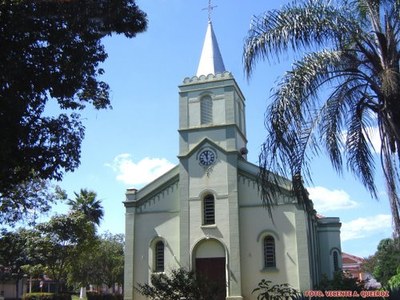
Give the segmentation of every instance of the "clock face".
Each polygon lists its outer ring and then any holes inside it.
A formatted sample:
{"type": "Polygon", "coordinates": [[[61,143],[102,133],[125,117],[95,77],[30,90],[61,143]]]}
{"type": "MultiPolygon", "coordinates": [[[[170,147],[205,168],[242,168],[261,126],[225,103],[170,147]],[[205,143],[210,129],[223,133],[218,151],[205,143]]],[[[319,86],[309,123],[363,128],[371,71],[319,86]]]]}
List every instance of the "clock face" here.
{"type": "Polygon", "coordinates": [[[199,161],[201,165],[205,166],[209,166],[213,164],[216,160],[216,154],[212,151],[208,149],[204,150],[199,154],[199,161]]]}

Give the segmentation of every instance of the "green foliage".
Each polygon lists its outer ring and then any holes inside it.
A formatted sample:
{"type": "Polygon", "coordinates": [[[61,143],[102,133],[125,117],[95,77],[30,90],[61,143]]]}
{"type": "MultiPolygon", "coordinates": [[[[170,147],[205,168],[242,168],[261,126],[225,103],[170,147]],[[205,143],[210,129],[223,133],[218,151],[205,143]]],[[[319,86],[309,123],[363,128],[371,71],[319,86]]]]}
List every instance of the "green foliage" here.
{"type": "Polygon", "coordinates": [[[299,59],[293,63],[292,69],[284,74],[273,93],[266,114],[267,135],[259,157],[261,190],[262,196],[270,211],[276,198],[275,194],[280,191],[279,184],[280,176],[291,179],[293,183],[293,192],[300,204],[308,208],[310,204],[305,185],[312,183],[311,170],[313,158],[326,152],[336,172],[340,174],[345,167],[357,177],[374,198],[378,197],[375,179],[376,152],[380,153],[380,161],[388,193],[395,234],[400,237],[400,173],[400,93],[400,24],[399,20],[400,8],[399,1],[363,0],[352,1],[342,0],[300,0],[284,5],[278,10],[268,11],[253,20],[244,47],[244,65],[246,73],[250,77],[258,61],[279,58],[291,51],[297,52],[299,59]],[[379,133],[380,142],[378,150],[373,147],[374,133],[379,133]]]}
{"type": "Polygon", "coordinates": [[[139,9],[134,0],[111,0],[65,1],[51,0],[45,1],[17,0],[0,1],[0,43],[2,47],[0,54],[0,208],[6,209],[14,206],[4,205],[2,201],[13,202],[19,208],[40,207],[46,203],[30,201],[25,204],[23,198],[14,199],[15,191],[24,191],[23,186],[34,180],[61,180],[65,171],[74,171],[80,163],[81,142],[84,137],[84,128],[80,115],[75,112],[90,105],[97,109],[110,108],[109,85],[98,78],[105,72],[100,66],[107,56],[101,38],[112,33],[123,34],[130,39],[145,30],[147,25],[146,14],[139,9]],[[45,107],[52,101],[61,109],[60,113],[49,114],[45,107]]]}
{"type": "Polygon", "coordinates": [[[263,279],[258,283],[258,287],[253,290],[252,293],[257,293],[257,300],[284,300],[295,299],[299,296],[299,292],[286,283],[282,284],[276,284],[272,285],[272,282],[268,280],[263,279]]]}
{"type": "Polygon", "coordinates": [[[123,300],[123,295],[119,294],[108,294],[93,292],[87,292],[87,300],[123,300]]]}
{"type": "Polygon", "coordinates": [[[92,241],[89,246],[84,249],[79,249],[79,252],[74,255],[74,259],[71,261],[68,274],[68,281],[72,284],[78,283],[81,286],[85,286],[89,284],[106,284],[109,288],[114,287],[114,283],[123,284],[124,260],[124,236],[119,234],[115,235],[107,233],[92,241]]]}
{"type": "Polygon", "coordinates": [[[2,231],[0,238],[0,266],[3,266],[0,270],[0,280],[19,279],[23,277],[25,271],[24,268],[25,266],[33,263],[33,259],[30,254],[29,241],[35,237],[36,233],[31,230],[20,229],[14,232],[10,232],[2,231]]]}
{"type": "MultiPolygon", "coordinates": [[[[378,245],[377,250],[373,256],[369,257],[363,265],[363,269],[373,275],[375,279],[381,283],[383,287],[388,287],[390,279],[398,273],[397,269],[400,264],[400,238],[394,239],[387,238],[380,241],[378,245]]],[[[394,281],[397,279],[393,279],[394,281]]]]}
{"type": "Polygon", "coordinates": [[[94,191],[89,191],[86,189],[81,189],[79,194],[75,192],[75,199],[69,199],[68,204],[71,208],[72,211],[78,212],[82,212],[86,216],[89,221],[95,223],[93,224],[99,225],[101,220],[104,215],[104,211],[102,206],[101,201],[96,199],[97,195],[94,191]]]}
{"type": "Polygon", "coordinates": [[[95,257],[96,257],[97,279],[93,282],[105,284],[109,287],[113,287],[115,283],[123,284],[124,278],[124,236],[120,234],[113,235],[109,233],[106,233],[101,236],[100,240],[95,257]]]}
{"type": "Polygon", "coordinates": [[[178,269],[172,270],[170,276],[164,273],[154,274],[151,275],[151,284],[140,284],[139,282],[137,289],[139,293],[151,299],[175,300],[179,300],[183,298],[197,300],[204,299],[211,300],[216,298],[221,292],[221,288],[214,283],[209,281],[206,279],[196,276],[193,271],[188,271],[182,268],[178,269]]]}
{"type": "MultiPolygon", "coordinates": [[[[48,222],[37,225],[35,229],[36,235],[28,241],[28,250],[33,262],[31,266],[43,265],[43,272],[58,283],[65,282],[67,276],[68,266],[80,250],[87,246],[94,237],[95,232],[93,224],[89,223],[84,215],[80,213],[75,213],[66,215],[57,215],[51,218],[48,222]]],[[[63,286],[56,285],[56,291],[63,286]]]]}
{"type": "MultiPolygon", "coordinates": [[[[72,285],[86,286],[91,283],[100,285],[105,284],[109,287],[114,287],[115,283],[123,285],[124,251],[124,237],[120,234],[114,235],[107,233],[97,237],[95,224],[84,212],[75,210],[63,215],[55,215],[47,222],[36,225],[32,230],[21,229],[12,233],[2,230],[0,240],[0,280],[15,279],[21,278],[25,273],[36,278],[40,278],[45,274],[58,283],[55,290],[59,291],[64,287],[63,283],[67,282],[72,285]]],[[[98,202],[95,209],[104,210],[98,202]]],[[[31,296],[37,297],[37,294],[31,296]]]]}
{"type": "Polygon", "coordinates": [[[340,290],[353,291],[361,292],[364,288],[365,281],[360,281],[356,278],[352,277],[351,274],[342,271],[338,271],[334,273],[333,279],[328,279],[328,277],[324,274],[321,281],[318,286],[318,290],[327,291],[336,291],[340,290]]]}
{"type": "Polygon", "coordinates": [[[396,270],[396,275],[392,276],[389,280],[388,282],[388,286],[392,289],[400,289],[400,266],[398,266],[396,270]]]}
{"type": "Polygon", "coordinates": [[[23,295],[23,300],[70,300],[72,299],[70,294],[65,294],[45,293],[28,293],[23,295]]]}
{"type": "Polygon", "coordinates": [[[49,180],[42,180],[38,178],[34,178],[29,181],[22,182],[15,186],[4,195],[0,195],[0,224],[12,226],[21,221],[28,225],[34,225],[36,220],[39,215],[47,212],[51,209],[51,205],[57,201],[62,200],[61,194],[64,192],[57,186],[52,185],[49,180]]]}
{"type": "Polygon", "coordinates": [[[400,287],[400,267],[398,268],[397,269],[397,274],[391,277],[388,282],[388,286],[393,289],[397,288],[398,290],[400,287]]]}

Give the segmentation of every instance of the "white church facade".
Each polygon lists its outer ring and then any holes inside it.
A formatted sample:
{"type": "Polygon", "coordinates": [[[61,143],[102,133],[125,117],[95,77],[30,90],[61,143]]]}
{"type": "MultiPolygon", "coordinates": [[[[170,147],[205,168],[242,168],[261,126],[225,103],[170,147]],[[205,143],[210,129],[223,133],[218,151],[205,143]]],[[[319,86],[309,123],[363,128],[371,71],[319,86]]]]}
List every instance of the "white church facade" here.
{"type": "Polygon", "coordinates": [[[245,99],[232,74],[226,71],[213,30],[211,22],[209,22],[197,75],[191,78],[186,78],[179,87],[179,164],[171,170],[140,190],[128,189],[126,193],[126,231],[124,300],[144,299],[135,289],[138,283],[149,283],[151,274],[165,272],[182,267],[206,275],[222,286],[224,292],[220,299],[256,299],[252,291],[262,279],[270,280],[274,283],[287,283],[298,290],[310,290],[317,284],[324,273],[330,276],[341,267],[340,219],[318,217],[315,211],[306,211],[289,192],[290,181],[282,181],[283,191],[272,211],[272,220],[262,203],[257,183],[258,167],[246,160],[246,128],[245,99]]]}

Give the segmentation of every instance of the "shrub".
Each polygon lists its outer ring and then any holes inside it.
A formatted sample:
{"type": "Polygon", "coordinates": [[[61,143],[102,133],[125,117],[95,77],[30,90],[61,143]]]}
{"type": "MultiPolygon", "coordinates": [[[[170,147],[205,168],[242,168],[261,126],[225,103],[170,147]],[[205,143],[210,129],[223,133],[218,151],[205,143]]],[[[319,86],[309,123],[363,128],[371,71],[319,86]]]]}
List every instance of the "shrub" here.
{"type": "Polygon", "coordinates": [[[210,300],[218,298],[219,296],[225,292],[216,283],[206,279],[207,278],[201,278],[192,271],[188,271],[183,268],[172,270],[169,275],[163,273],[151,275],[151,284],[138,284],[137,291],[141,294],[151,299],[174,300],[178,300],[183,298],[188,299],[205,299],[210,300]]]}
{"type": "Polygon", "coordinates": [[[110,294],[94,292],[87,292],[87,300],[123,300],[123,295],[119,294],[110,294]]]}
{"type": "Polygon", "coordinates": [[[286,283],[282,284],[278,284],[272,285],[272,282],[264,279],[259,282],[258,287],[253,290],[252,293],[258,292],[257,300],[285,300],[294,299],[299,296],[299,292],[286,283]]]}
{"type": "Polygon", "coordinates": [[[325,273],[322,279],[318,286],[318,289],[323,291],[332,290],[345,290],[361,292],[364,289],[365,281],[361,281],[356,278],[352,277],[350,273],[341,271],[339,271],[334,273],[333,279],[329,280],[325,273]]]}
{"type": "Polygon", "coordinates": [[[30,293],[24,294],[23,299],[24,300],[70,300],[72,299],[70,294],[52,293],[37,292],[35,293],[30,293]]]}

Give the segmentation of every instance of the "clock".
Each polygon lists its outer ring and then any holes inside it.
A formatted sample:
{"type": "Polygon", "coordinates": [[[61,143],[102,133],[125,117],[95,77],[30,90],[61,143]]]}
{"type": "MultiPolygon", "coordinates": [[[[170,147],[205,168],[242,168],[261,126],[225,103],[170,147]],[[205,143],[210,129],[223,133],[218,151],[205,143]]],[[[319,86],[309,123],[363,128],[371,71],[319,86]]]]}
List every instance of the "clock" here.
{"type": "Polygon", "coordinates": [[[205,149],[200,152],[198,157],[200,165],[205,166],[209,166],[215,163],[216,159],[216,153],[210,149],[205,149]]]}

